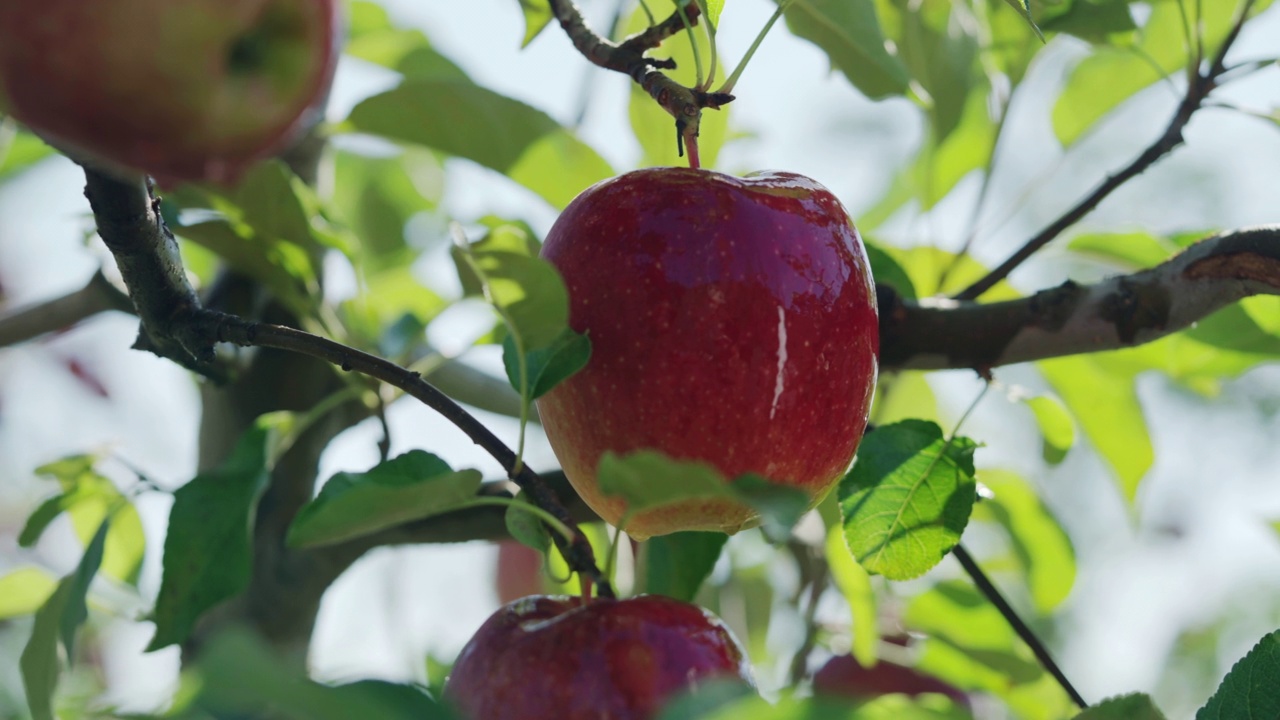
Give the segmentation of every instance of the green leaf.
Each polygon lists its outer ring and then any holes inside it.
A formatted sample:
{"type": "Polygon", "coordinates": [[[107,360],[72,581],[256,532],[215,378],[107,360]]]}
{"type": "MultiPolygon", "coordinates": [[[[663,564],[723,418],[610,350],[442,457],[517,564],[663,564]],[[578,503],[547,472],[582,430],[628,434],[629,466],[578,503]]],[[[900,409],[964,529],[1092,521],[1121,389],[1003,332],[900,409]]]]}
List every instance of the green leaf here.
{"type": "Polygon", "coordinates": [[[0,182],[46,158],[55,155],[56,151],[34,134],[19,130],[11,120],[0,117],[0,182]]]}
{"type": "Polygon", "coordinates": [[[820,697],[800,699],[788,696],[776,702],[771,702],[752,693],[733,692],[730,687],[704,700],[690,697],[686,707],[678,704],[659,716],[659,720],[943,720],[972,720],[972,712],[943,695],[926,695],[913,698],[903,694],[884,695],[855,706],[846,701],[820,697]]]}
{"type": "Polygon", "coordinates": [[[1112,352],[1042,361],[1038,365],[1041,372],[1074,416],[1092,445],[1118,476],[1125,499],[1130,502],[1134,500],[1140,482],[1154,460],[1154,452],[1134,384],[1137,372],[1108,361],[1112,352]]]}
{"type": "Polygon", "coordinates": [[[945,439],[940,428],[932,422],[909,420],[878,428],[863,439],[854,467],[840,482],[838,489],[846,540],[853,555],[866,570],[894,580],[912,579],[930,570],[957,543],[967,523],[975,498],[973,453],[978,445],[966,437],[945,439]]]}
{"type": "Polygon", "coordinates": [[[720,19],[725,2],[725,0],[704,0],[703,4],[704,14],[706,18],[714,28],[718,28],[720,24],[720,19]]]}
{"type": "Polygon", "coordinates": [[[648,540],[642,547],[643,592],[671,597],[692,603],[702,584],[711,573],[728,538],[725,533],[686,531],[673,533],[648,540]]]}
{"type": "Polygon", "coordinates": [[[413,216],[435,210],[443,194],[443,167],[432,152],[418,149],[407,151],[391,157],[370,157],[346,151],[335,151],[333,181],[333,202],[343,220],[360,240],[359,267],[376,270],[410,262],[416,253],[406,243],[405,226],[413,216]]]}
{"type": "Polygon", "coordinates": [[[1075,425],[1069,412],[1058,399],[1050,395],[1041,395],[1025,399],[1026,403],[1033,413],[1043,439],[1042,455],[1049,464],[1059,464],[1075,443],[1075,425]]]}
{"type": "Polygon", "coordinates": [[[270,708],[270,714],[294,720],[348,720],[352,718],[374,718],[389,720],[456,720],[454,714],[417,688],[379,681],[367,680],[334,687],[319,684],[289,670],[293,665],[276,656],[256,637],[243,630],[217,634],[202,654],[198,669],[202,687],[199,705],[216,717],[257,717],[270,708]]]}
{"type": "MultiPolygon", "coordinates": [[[[677,154],[677,133],[674,119],[639,84],[631,83],[628,113],[632,130],[641,147],[642,155],[639,165],[644,167],[680,166],[688,163],[677,154]]],[[[703,112],[700,121],[698,146],[702,167],[714,168],[720,152],[729,136],[730,104],[718,110],[709,109],[703,112]]],[[[646,54],[650,57],[675,60],[676,68],[663,73],[689,88],[697,83],[697,66],[689,33],[681,32],[663,42],[660,47],[646,54]]],[[[711,52],[711,42],[704,31],[697,30],[693,34],[702,63],[703,72],[707,73],[711,52]]],[[[626,27],[626,34],[639,33],[647,27],[648,19],[642,8],[636,7],[626,27]]],[[[718,63],[712,87],[720,87],[725,81],[725,63],[718,63]]]]}
{"type": "Polygon", "coordinates": [[[102,560],[109,523],[104,521],[89,543],[75,571],[61,580],[54,591],[36,613],[32,633],[20,657],[19,665],[30,711],[34,720],[54,720],[53,697],[59,680],[60,666],[57,645],[61,637],[68,665],[74,660],[74,647],[75,633],[87,617],[86,596],[91,582],[102,560]]]}
{"type": "Polygon", "coordinates": [[[877,661],[880,636],[875,594],[870,576],[865,569],[854,560],[840,528],[833,527],[827,534],[825,553],[833,581],[849,605],[851,616],[852,642],[852,655],[863,667],[872,667],[877,661]]]}
{"type": "Polygon", "coordinates": [[[525,22],[525,34],[520,47],[527,47],[553,18],[549,2],[545,0],[520,0],[521,7],[525,22]]]}
{"type": "Polygon", "coordinates": [[[1160,712],[1150,697],[1143,693],[1134,693],[1107,699],[1093,706],[1076,716],[1073,720],[1166,720],[1164,714],[1160,712]]]}
{"type": "MultiPolygon", "coordinates": [[[[936,130],[925,142],[914,163],[904,169],[905,181],[920,201],[923,209],[930,209],[943,199],[971,172],[988,169],[992,159],[996,140],[997,126],[988,109],[987,93],[974,89],[966,98],[947,135],[940,135],[936,130]]],[[[946,118],[938,118],[933,124],[935,128],[946,129],[938,124],[946,118]]]]}
{"type": "Polygon", "coordinates": [[[1268,356],[1280,356],[1280,336],[1261,327],[1252,314],[1246,310],[1244,305],[1237,303],[1223,308],[1197,322],[1194,327],[1185,330],[1182,334],[1186,337],[1207,345],[1240,353],[1268,356]]]}
{"type": "Polygon", "coordinates": [[[817,45],[827,54],[833,67],[840,70],[853,85],[869,98],[876,99],[905,93],[910,79],[907,69],[900,59],[888,53],[873,0],[794,0],[785,12],[787,24],[792,33],[817,45]]]}
{"type": "MultiPolygon", "coordinates": [[[[975,29],[964,30],[972,26],[955,16],[953,5],[949,0],[917,0],[908,4],[900,2],[879,4],[884,29],[895,45],[914,82],[913,89],[917,99],[925,108],[929,121],[931,142],[941,142],[959,125],[966,106],[970,104],[975,91],[986,86],[977,63],[979,47],[975,29]]],[[[986,117],[985,98],[979,97],[983,106],[983,118],[989,125],[994,123],[986,117]]]]}
{"type": "Polygon", "coordinates": [[[505,525],[512,538],[526,546],[545,554],[550,550],[552,542],[550,532],[539,517],[527,509],[529,502],[524,493],[519,493],[507,508],[504,517],[505,525]]]}
{"type": "Polygon", "coordinates": [[[900,371],[893,373],[885,373],[880,376],[879,385],[874,395],[872,421],[877,426],[889,424],[908,419],[920,419],[940,422],[936,397],[927,379],[926,373],[918,371],[900,371]]]}
{"type": "Polygon", "coordinates": [[[287,545],[294,547],[316,547],[344,541],[408,522],[451,511],[474,501],[483,478],[477,470],[455,471],[437,457],[420,450],[414,450],[386,461],[363,473],[337,473],[325,484],[316,498],[299,511],[288,532],[287,545]]]}
{"type": "Polygon", "coordinates": [[[741,707],[742,702],[752,702],[757,693],[752,686],[742,681],[725,678],[712,678],[671,698],[662,709],[656,720],[702,720],[712,716],[713,712],[725,707],[741,707]]]}
{"type": "Polygon", "coordinates": [[[597,475],[601,491],[606,495],[621,495],[626,502],[628,513],[636,513],[644,510],[693,499],[729,498],[733,496],[722,475],[709,464],[695,461],[676,461],[656,451],[639,451],[622,456],[606,451],[600,460],[597,475]]]}
{"type": "Polygon", "coordinates": [[[176,234],[214,253],[231,269],[263,284],[293,312],[307,317],[311,312],[313,293],[318,293],[314,269],[306,252],[301,248],[287,243],[257,235],[249,227],[224,220],[202,220],[189,224],[173,221],[170,226],[176,234]]]}
{"type": "Polygon", "coordinates": [[[1132,233],[1092,233],[1075,236],[1068,244],[1068,250],[1106,262],[1128,270],[1144,269],[1160,264],[1170,257],[1177,249],[1173,244],[1164,239],[1145,232],[1132,233]]]}
{"type": "Polygon", "coordinates": [[[568,324],[568,292],[559,274],[553,266],[544,260],[521,253],[502,251],[473,251],[468,254],[469,265],[482,280],[486,298],[502,316],[511,332],[518,334],[525,353],[550,347],[560,340],[568,324]]]}
{"type": "Polygon", "coordinates": [[[1015,559],[1026,575],[1031,596],[1037,611],[1048,616],[1069,594],[1074,582],[1076,567],[1073,547],[1065,531],[1049,509],[1041,502],[1034,489],[1025,479],[1009,471],[983,470],[978,476],[993,495],[975,507],[975,518],[990,520],[1002,526],[1010,539],[1015,559]]]}
{"type": "Polygon", "coordinates": [[[865,246],[873,277],[876,283],[889,285],[904,299],[913,300],[917,299],[917,294],[909,276],[899,263],[875,241],[866,240],[865,246]]]}
{"type": "MultiPolygon", "coordinates": [[[[535,400],[548,392],[558,384],[584,368],[590,359],[591,345],[586,335],[576,333],[571,328],[565,327],[560,336],[549,346],[526,352],[526,367],[530,389],[529,400],[535,400]]],[[[513,388],[520,390],[519,357],[514,337],[508,333],[503,342],[503,359],[507,376],[513,388]]]]}
{"type": "Polygon", "coordinates": [[[1280,716],[1280,655],[1280,631],[1275,631],[1265,636],[1240,660],[1233,666],[1206,705],[1196,713],[1196,720],[1269,720],[1280,716]]]}
{"type": "Polygon", "coordinates": [[[156,631],[148,647],[149,651],[184,642],[201,616],[207,611],[242,592],[249,585],[253,560],[252,533],[257,503],[269,479],[274,430],[265,416],[242,435],[229,457],[217,468],[202,473],[175,492],[164,549],[162,582],[153,613],[156,631]]]}
{"type": "Polygon", "coordinates": [[[730,489],[739,501],[749,506],[759,514],[761,530],[769,541],[778,544],[786,542],[795,526],[812,505],[812,500],[807,493],[797,488],[772,482],[758,475],[747,473],[733,479],[729,484],[730,489]]]}
{"type": "Polygon", "coordinates": [[[29,614],[37,611],[51,596],[58,586],[57,582],[47,571],[40,568],[27,566],[19,568],[0,578],[0,621],[29,614]]]}
{"type": "Polygon", "coordinates": [[[394,140],[424,145],[449,154],[468,159],[508,175],[561,209],[586,187],[615,174],[607,162],[542,111],[469,82],[435,78],[410,78],[397,88],[362,101],[353,110],[348,121],[350,128],[394,140]]]}
{"type": "Polygon", "coordinates": [[[1030,9],[1029,0],[1006,0],[1007,4],[1018,12],[1033,30],[1040,39],[1044,42],[1044,37],[1041,30],[1036,24],[1030,13],[1030,9]]]}
{"type": "Polygon", "coordinates": [[[1040,23],[1041,29],[1045,32],[1070,34],[1096,44],[1106,43],[1117,36],[1137,29],[1127,0],[1079,0],[1061,6],[1057,11],[1047,12],[1040,23]]]}

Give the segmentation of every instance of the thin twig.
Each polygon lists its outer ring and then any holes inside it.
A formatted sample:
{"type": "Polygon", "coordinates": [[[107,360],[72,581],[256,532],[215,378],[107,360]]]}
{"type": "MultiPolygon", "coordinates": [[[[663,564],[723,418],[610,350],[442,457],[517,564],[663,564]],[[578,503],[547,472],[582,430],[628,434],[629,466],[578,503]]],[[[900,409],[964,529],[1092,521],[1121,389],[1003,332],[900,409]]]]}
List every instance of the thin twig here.
{"type": "Polygon", "coordinates": [[[1145,150],[1126,167],[1108,177],[1088,195],[1033,237],[1003,263],[953,298],[960,300],[974,300],[993,287],[1034,254],[1094,209],[1115,190],[1144,171],[1184,142],[1183,131],[1193,115],[1202,105],[1225,71],[1225,56],[1239,34],[1248,16],[1249,2],[1247,2],[1208,68],[1203,70],[1193,63],[1187,90],[1165,131],[1145,150]]]}
{"type": "Polygon", "coordinates": [[[1059,684],[1075,704],[1082,709],[1089,708],[1088,704],[1074,687],[1057,664],[1047,649],[1031,629],[1021,618],[962,545],[958,544],[953,548],[953,554],[981,592],[997,609],[1017,634],[1030,649],[1041,664],[1059,684]]]}

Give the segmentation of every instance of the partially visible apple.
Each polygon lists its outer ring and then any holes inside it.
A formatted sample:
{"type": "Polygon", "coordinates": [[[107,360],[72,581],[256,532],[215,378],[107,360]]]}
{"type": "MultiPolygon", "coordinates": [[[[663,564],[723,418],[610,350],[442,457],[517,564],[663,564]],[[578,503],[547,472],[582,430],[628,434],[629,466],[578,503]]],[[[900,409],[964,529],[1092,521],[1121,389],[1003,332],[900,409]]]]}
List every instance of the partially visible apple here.
{"type": "Polygon", "coordinates": [[[461,652],[444,687],[443,697],[471,720],[598,720],[641,720],[653,717],[667,700],[713,678],[751,680],[745,652],[722,621],[698,606],[659,596],[641,596],[624,600],[594,599],[560,596],[533,596],[505,605],[486,621],[461,652]]]}
{"type": "Polygon", "coordinates": [[[254,161],[275,152],[292,140],[327,96],[340,48],[339,0],[5,0],[0,3],[0,99],[14,116],[51,141],[118,171],[142,171],[164,182],[184,180],[233,181],[254,161]]]}
{"type": "Polygon", "coordinates": [[[500,603],[505,604],[526,596],[538,594],[544,591],[542,567],[543,557],[541,553],[515,540],[502,540],[497,543],[498,551],[495,584],[500,603]]]}
{"type": "Polygon", "coordinates": [[[897,693],[915,696],[930,693],[946,695],[965,708],[970,705],[967,695],[956,687],[906,666],[882,659],[871,667],[864,666],[850,654],[832,657],[815,675],[813,681],[814,694],[818,696],[841,697],[856,700],[867,700],[884,695],[897,693]]]}
{"type": "MultiPolygon", "coordinates": [[[[657,449],[677,459],[708,461],[729,478],[748,472],[805,490],[816,504],[846,471],[864,431],[877,373],[878,331],[874,289],[865,248],[845,209],[828,189],[801,175],[773,172],[734,177],[706,170],[655,168],[628,173],[588,188],[562,212],[546,239],[541,255],[560,270],[570,293],[570,326],[591,338],[592,356],[586,367],[537,401],[544,428],[566,475],[583,499],[604,519],[617,525],[626,511],[623,500],[602,494],[595,473],[602,453],[657,449]]],[[[736,503],[717,499],[651,508],[630,518],[625,529],[639,539],[681,530],[737,530],[755,521],[754,512],[736,503]]]]}

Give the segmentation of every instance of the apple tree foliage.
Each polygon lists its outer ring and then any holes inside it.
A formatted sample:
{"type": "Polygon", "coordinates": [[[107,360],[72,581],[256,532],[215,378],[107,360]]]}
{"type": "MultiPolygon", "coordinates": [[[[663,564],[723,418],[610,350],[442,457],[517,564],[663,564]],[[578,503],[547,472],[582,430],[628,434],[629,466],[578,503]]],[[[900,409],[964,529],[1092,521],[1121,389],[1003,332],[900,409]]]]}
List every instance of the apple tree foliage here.
{"type": "MultiPolygon", "coordinates": [[[[763,678],[783,678],[781,700],[767,701],[732,685],[673,702],[663,718],[968,718],[972,710],[946,697],[890,695],[859,704],[806,696],[812,661],[847,651],[868,667],[895,650],[890,635],[911,632],[910,663],[919,671],[994,702],[1018,718],[1162,718],[1155,700],[1141,693],[1105,700],[1081,712],[1000,610],[948,561],[963,536],[981,539],[979,556],[1022,617],[1044,638],[1067,632],[1055,616],[1072,591],[1076,564],[1072,543],[1033,477],[983,463],[982,449],[1002,439],[966,436],[921,370],[885,368],[872,422],[852,469],[805,525],[806,501],[760,477],[724,478],[711,468],[647,453],[604,458],[600,484],[640,509],[692,497],[733,498],[760,511],[763,532],[732,542],[719,533],[688,532],[653,538],[638,548],[628,589],[685,598],[732,618],[763,678]],[[838,627],[817,622],[817,603],[829,593],[848,609],[838,627]],[[802,640],[780,649],[769,628],[781,618],[802,625],[802,640]],[[770,574],[781,562],[796,579],[782,583],[770,574]]],[[[430,42],[434,32],[402,27],[375,1],[351,1],[344,55],[395,74],[395,86],[369,94],[322,130],[331,141],[320,160],[327,181],[309,185],[280,160],[263,161],[233,189],[190,184],[165,190],[160,210],[181,243],[186,268],[207,289],[229,270],[269,297],[299,326],[420,371],[465,403],[522,419],[522,432],[536,433],[529,403],[590,361],[590,340],[568,329],[566,287],[538,257],[539,235],[522,217],[451,217],[445,199],[449,163],[466,162],[497,172],[558,211],[588,185],[622,172],[566,124],[543,110],[484,86],[430,42]],[[466,298],[484,298],[495,312],[470,334],[475,345],[501,345],[508,383],[467,371],[426,343],[426,329],[466,298]],[[451,243],[460,295],[424,281],[425,243],[451,243]],[[338,301],[325,297],[322,267],[342,261],[356,276],[359,292],[338,301]]],[[[102,640],[89,629],[145,604],[152,650],[177,644],[200,655],[159,717],[217,718],[269,705],[286,718],[453,717],[426,689],[369,680],[341,685],[315,683],[273,660],[266,646],[306,648],[311,626],[266,639],[226,621],[255,601],[255,569],[267,561],[255,535],[262,523],[284,523],[288,551],[320,568],[276,599],[311,604],[354,558],[378,545],[514,536],[547,554],[542,590],[577,589],[547,535],[567,530],[523,498],[489,491],[479,470],[451,467],[425,447],[326,479],[293,516],[272,517],[285,454],[345,427],[378,413],[387,402],[407,402],[347,376],[297,410],[267,396],[260,417],[221,432],[226,452],[173,492],[93,449],[33,470],[48,481],[49,498],[30,510],[16,544],[35,549],[54,522],[68,522],[85,551],[71,572],[60,577],[32,555],[0,576],[0,631],[23,637],[2,647],[19,671],[25,701],[0,677],[0,716],[103,717],[89,647],[102,640]],[[147,538],[133,501],[146,492],[172,495],[168,532],[147,538]],[[138,587],[146,552],[162,552],[163,580],[153,595],[138,587]],[[492,511],[503,519],[492,529],[470,531],[455,519],[492,511]]],[[[1001,155],[1020,151],[1005,129],[1048,54],[1069,49],[1065,75],[1047,102],[1048,138],[1067,153],[1146,88],[1164,83],[1182,90],[1188,76],[1272,8],[1270,0],[779,0],[784,21],[775,28],[814,44],[853,92],[874,100],[906,99],[925,129],[908,162],[886,171],[885,193],[858,218],[878,282],[910,300],[956,295],[990,271],[969,253],[893,243],[892,222],[924,218],[968,179],[986,183],[1001,155]]],[[[1230,304],[1189,329],[1141,346],[1039,360],[1040,392],[1007,392],[1010,412],[1039,428],[1045,468],[1076,452],[1096,452],[1130,504],[1156,459],[1136,382],[1152,372],[1206,398],[1249,369],[1280,357],[1280,303],[1272,296],[1230,304]]],[[[1158,265],[1205,236],[1116,229],[1070,235],[1056,247],[1074,266],[1125,274],[1158,265]]],[[[1236,663],[1196,717],[1274,719],[1280,712],[1280,636],[1272,632],[1236,663]]],[[[678,33],[652,54],[677,60],[672,77],[688,85],[711,54],[715,26],[735,13],[735,2],[698,1],[704,23],[692,37],[678,33]]],[[[645,165],[677,164],[669,116],[634,85],[627,113],[645,165]]],[[[0,183],[15,183],[56,152],[12,122],[0,123],[0,183]]],[[[483,42],[561,42],[548,0],[518,0],[526,33],[483,42]]],[[[731,106],[704,114],[700,139],[703,164],[711,168],[737,131],[731,106]]],[[[621,4],[619,28],[634,33],[670,11],[661,0],[621,4]]],[[[616,571],[617,535],[586,525],[604,567],[616,571]]],[[[980,296],[984,302],[1018,298],[1028,289],[1001,280],[980,296]]],[[[1268,71],[1250,59],[1238,71],[1268,71]]]]}

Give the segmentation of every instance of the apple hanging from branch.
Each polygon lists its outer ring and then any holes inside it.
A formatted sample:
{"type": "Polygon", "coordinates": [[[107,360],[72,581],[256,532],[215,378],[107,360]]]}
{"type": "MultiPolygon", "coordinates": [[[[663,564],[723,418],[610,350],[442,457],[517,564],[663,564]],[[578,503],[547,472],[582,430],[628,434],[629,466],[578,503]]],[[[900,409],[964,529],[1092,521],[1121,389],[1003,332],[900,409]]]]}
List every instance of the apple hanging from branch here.
{"type": "MultiPolygon", "coordinates": [[[[873,283],[864,246],[845,209],[828,189],[803,176],[776,171],[739,178],[704,170],[655,168],[628,173],[588,188],[564,210],[549,233],[541,253],[562,274],[570,295],[570,325],[592,341],[592,357],[585,368],[537,400],[543,426],[567,477],[586,502],[604,519],[617,525],[627,512],[624,500],[602,493],[595,474],[602,454],[653,449],[677,459],[707,461],[730,479],[748,472],[806,491],[816,504],[847,470],[865,428],[877,372],[878,324],[873,283]]],[[[638,539],[683,530],[736,531],[756,521],[753,511],[729,499],[689,500],[641,511],[626,519],[626,530],[638,539]]]]}
{"type": "Polygon", "coordinates": [[[524,720],[642,720],[654,717],[666,701],[714,678],[735,679],[750,683],[750,671],[745,652],[722,621],[698,606],[659,596],[642,596],[621,600],[552,596],[531,596],[502,607],[485,622],[461,652],[444,687],[444,698],[470,720],[517,718],[524,720]]]}
{"type": "Polygon", "coordinates": [[[252,162],[282,149],[305,127],[326,98],[340,50],[339,0],[115,0],[106,3],[81,0],[17,0],[0,4],[0,103],[14,116],[53,143],[115,172],[145,172],[162,182],[189,180],[234,182],[252,162]]]}

